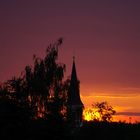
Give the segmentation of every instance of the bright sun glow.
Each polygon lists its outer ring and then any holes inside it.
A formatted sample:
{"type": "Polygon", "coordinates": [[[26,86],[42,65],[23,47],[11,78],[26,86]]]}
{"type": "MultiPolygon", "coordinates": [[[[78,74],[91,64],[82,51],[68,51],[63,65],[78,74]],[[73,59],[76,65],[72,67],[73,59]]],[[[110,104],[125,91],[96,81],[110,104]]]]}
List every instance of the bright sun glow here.
{"type": "Polygon", "coordinates": [[[95,120],[99,120],[100,121],[101,120],[101,116],[100,116],[99,112],[98,112],[94,109],[90,108],[86,108],[83,112],[83,114],[84,120],[89,121],[95,120]]]}

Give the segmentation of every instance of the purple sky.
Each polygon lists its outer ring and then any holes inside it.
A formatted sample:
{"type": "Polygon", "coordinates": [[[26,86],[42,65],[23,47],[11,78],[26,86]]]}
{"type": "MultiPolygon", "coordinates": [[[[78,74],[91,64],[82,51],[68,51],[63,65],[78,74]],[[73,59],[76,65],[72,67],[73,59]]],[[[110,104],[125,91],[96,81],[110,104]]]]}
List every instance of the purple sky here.
{"type": "Polygon", "coordinates": [[[17,75],[24,69],[25,65],[32,64],[32,55],[36,54],[43,57],[46,46],[60,37],[64,37],[64,43],[60,49],[60,61],[66,63],[67,67],[67,71],[66,75],[70,75],[73,54],[76,54],[76,63],[79,79],[80,79],[83,93],[91,90],[99,92],[101,91],[112,92],[120,91],[125,93],[140,93],[140,50],[140,0],[58,0],[5,0],[0,0],[0,81],[2,82],[15,75],[17,75]]]}

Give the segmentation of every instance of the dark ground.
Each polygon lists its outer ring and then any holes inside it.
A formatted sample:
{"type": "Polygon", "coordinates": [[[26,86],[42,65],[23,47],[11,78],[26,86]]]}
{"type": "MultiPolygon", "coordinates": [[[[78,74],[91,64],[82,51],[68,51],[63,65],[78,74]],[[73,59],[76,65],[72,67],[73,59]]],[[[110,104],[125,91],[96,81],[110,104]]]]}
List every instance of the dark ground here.
{"type": "Polygon", "coordinates": [[[0,103],[0,140],[7,140],[5,139],[12,140],[42,140],[60,140],[58,139],[64,140],[62,139],[71,140],[84,140],[88,139],[99,140],[140,140],[140,123],[136,124],[117,123],[93,122],[83,122],[83,126],[79,128],[73,129],[64,123],[55,123],[54,121],[50,122],[47,121],[42,119],[34,120],[29,119],[28,115],[31,116],[28,113],[20,108],[18,108],[10,103],[2,100],[0,103]]]}
{"type": "Polygon", "coordinates": [[[106,139],[109,140],[139,140],[140,138],[140,124],[134,124],[114,123],[89,122],[85,122],[82,127],[73,131],[72,131],[66,126],[60,126],[53,124],[48,124],[46,121],[42,120],[34,120],[36,121],[24,122],[8,122],[2,125],[2,121],[1,123],[1,127],[0,132],[1,138],[6,139],[18,139],[23,140],[21,139],[28,140],[35,140],[39,139],[41,140],[52,139],[57,140],[61,139],[74,140],[83,140],[87,139],[102,140],[106,139]]]}

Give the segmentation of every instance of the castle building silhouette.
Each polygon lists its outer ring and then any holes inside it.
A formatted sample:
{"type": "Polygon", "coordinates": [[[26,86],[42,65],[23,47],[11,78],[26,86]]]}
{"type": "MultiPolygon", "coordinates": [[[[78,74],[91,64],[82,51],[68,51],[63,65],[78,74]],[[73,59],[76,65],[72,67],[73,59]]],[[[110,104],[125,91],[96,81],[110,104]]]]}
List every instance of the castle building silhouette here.
{"type": "Polygon", "coordinates": [[[76,127],[80,127],[82,124],[82,115],[84,106],[80,98],[80,83],[77,77],[75,62],[75,58],[73,56],[72,74],[71,72],[70,86],[68,92],[67,108],[68,110],[68,120],[72,126],[76,127]]]}

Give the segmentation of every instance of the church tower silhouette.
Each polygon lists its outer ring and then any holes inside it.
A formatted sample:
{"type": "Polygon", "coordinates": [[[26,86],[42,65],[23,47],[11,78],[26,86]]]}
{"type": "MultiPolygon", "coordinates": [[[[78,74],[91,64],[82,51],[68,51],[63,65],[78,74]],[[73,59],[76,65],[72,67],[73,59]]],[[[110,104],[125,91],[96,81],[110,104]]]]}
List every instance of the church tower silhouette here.
{"type": "Polygon", "coordinates": [[[68,120],[73,127],[77,127],[81,126],[82,122],[82,115],[84,106],[80,98],[80,83],[77,77],[75,62],[75,58],[73,56],[73,63],[71,77],[70,82],[70,86],[68,92],[67,108],[68,110],[68,120]]]}

